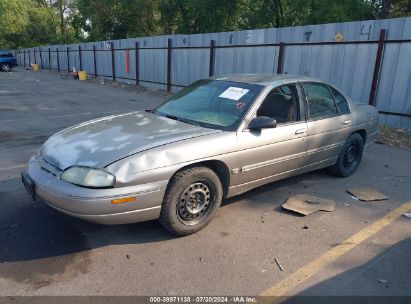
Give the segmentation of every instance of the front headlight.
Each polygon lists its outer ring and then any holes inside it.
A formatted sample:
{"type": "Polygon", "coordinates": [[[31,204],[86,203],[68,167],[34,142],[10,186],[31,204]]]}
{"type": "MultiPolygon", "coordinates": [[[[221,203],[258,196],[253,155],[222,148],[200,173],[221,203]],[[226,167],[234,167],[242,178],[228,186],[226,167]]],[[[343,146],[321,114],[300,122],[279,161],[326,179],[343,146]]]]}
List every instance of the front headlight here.
{"type": "Polygon", "coordinates": [[[112,187],[115,183],[115,177],[114,175],[103,170],[87,167],[78,166],[74,166],[65,170],[60,177],[61,179],[66,181],[70,183],[86,187],[99,188],[105,188],[112,187]]]}

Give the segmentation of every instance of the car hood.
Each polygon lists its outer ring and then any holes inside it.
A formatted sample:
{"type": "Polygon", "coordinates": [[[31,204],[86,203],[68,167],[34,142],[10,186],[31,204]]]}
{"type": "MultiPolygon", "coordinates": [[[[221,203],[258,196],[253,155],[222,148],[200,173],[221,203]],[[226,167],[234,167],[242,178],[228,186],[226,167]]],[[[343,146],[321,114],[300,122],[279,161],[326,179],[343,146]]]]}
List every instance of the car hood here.
{"type": "Polygon", "coordinates": [[[204,135],[221,132],[221,131],[192,125],[146,112],[132,112],[132,113],[110,116],[86,122],[63,130],[50,137],[44,144],[41,149],[40,154],[43,159],[62,170],[74,165],[90,166],[92,167],[101,168],[120,159],[142,151],[170,143],[204,135]]]}

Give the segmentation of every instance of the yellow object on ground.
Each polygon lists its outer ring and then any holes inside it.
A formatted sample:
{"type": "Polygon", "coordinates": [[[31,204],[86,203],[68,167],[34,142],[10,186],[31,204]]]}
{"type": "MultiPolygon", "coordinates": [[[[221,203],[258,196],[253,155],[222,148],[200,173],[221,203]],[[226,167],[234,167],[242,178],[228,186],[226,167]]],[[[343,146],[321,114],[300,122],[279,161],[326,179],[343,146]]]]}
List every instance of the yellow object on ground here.
{"type": "Polygon", "coordinates": [[[79,78],[79,80],[87,80],[87,72],[85,71],[80,71],[78,72],[79,78]]]}
{"type": "Polygon", "coordinates": [[[39,65],[37,64],[31,64],[31,66],[33,71],[38,71],[39,69],[39,65]]]}
{"type": "MultiPolygon", "coordinates": [[[[299,269],[263,292],[260,296],[273,296],[282,297],[292,295],[291,291],[327,266],[362,243],[370,237],[376,234],[402,216],[403,213],[411,211],[411,201],[408,201],[374,222],[353,235],[341,243],[332,248],[328,251],[299,269]]],[[[266,298],[266,300],[257,301],[260,303],[271,303],[273,302],[272,298],[266,298]]]]}

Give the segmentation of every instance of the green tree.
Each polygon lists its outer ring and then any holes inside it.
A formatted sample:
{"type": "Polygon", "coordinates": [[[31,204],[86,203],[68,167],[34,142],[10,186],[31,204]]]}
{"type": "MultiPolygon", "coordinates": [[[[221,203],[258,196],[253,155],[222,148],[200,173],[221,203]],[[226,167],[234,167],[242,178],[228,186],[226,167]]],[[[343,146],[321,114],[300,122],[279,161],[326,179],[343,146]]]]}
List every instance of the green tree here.
{"type": "Polygon", "coordinates": [[[243,28],[253,28],[276,27],[316,24],[336,22],[341,22],[357,20],[361,20],[373,18],[372,14],[373,8],[372,4],[367,1],[361,0],[302,0],[240,0],[240,4],[243,8],[240,20],[243,28]]]}
{"type": "Polygon", "coordinates": [[[145,35],[151,35],[161,33],[158,28],[158,24],[157,1],[143,0],[77,0],[76,4],[78,11],[78,15],[74,21],[77,32],[83,31],[88,35],[87,40],[91,41],[96,40],[113,39],[117,39],[135,37],[145,35]]]}
{"type": "Polygon", "coordinates": [[[23,33],[29,22],[28,17],[27,6],[24,1],[6,0],[0,0],[0,48],[15,48],[21,45],[23,41],[23,33]]]}
{"type": "Polygon", "coordinates": [[[375,9],[375,16],[382,19],[385,18],[391,18],[400,17],[411,16],[411,0],[371,0],[372,3],[375,9]]]}
{"type": "Polygon", "coordinates": [[[183,33],[187,34],[237,30],[240,29],[238,19],[240,6],[238,0],[227,0],[223,1],[219,0],[200,0],[196,1],[188,0],[161,0],[159,9],[161,14],[161,24],[165,33],[183,33]]]}
{"type": "Polygon", "coordinates": [[[26,46],[27,45],[44,45],[58,43],[60,42],[57,32],[58,22],[55,17],[49,6],[42,6],[40,5],[36,7],[31,7],[28,11],[28,19],[29,21],[23,33],[26,46]]]}
{"type": "Polygon", "coordinates": [[[398,0],[396,1],[392,1],[390,8],[389,18],[390,17],[392,18],[399,17],[411,16],[411,0],[398,0]]]}
{"type": "Polygon", "coordinates": [[[71,42],[75,41],[74,32],[70,24],[72,13],[69,9],[68,4],[72,2],[68,0],[0,0],[0,48],[13,48],[71,42]]]}
{"type": "Polygon", "coordinates": [[[279,27],[385,18],[411,16],[411,0],[0,0],[0,48],[13,48],[62,43],[73,43],[81,41],[93,41],[111,39],[118,39],[153,35],[179,33],[188,34],[227,31],[273,27],[279,27]]]}

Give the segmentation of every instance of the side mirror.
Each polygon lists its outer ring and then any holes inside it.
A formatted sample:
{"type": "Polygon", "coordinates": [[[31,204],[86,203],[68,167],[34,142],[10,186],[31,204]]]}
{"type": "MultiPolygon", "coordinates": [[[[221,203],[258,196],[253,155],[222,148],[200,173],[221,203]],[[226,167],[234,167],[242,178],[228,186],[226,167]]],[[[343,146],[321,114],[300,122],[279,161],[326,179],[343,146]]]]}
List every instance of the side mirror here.
{"type": "Polygon", "coordinates": [[[250,122],[248,125],[248,129],[253,130],[258,130],[266,128],[275,128],[277,125],[277,123],[275,119],[269,117],[263,116],[259,116],[261,117],[256,117],[250,121],[250,122]]]}

